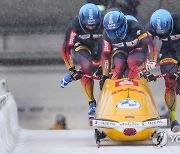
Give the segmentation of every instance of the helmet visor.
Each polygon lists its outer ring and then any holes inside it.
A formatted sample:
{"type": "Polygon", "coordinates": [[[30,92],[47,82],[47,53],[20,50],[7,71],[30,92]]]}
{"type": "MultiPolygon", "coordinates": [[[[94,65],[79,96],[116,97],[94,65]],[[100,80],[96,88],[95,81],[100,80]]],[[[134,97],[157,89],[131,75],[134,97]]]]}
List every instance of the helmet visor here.
{"type": "Polygon", "coordinates": [[[113,30],[107,30],[106,28],[106,32],[109,38],[113,40],[120,38],[121,40],[125,38],[126,34],[126,30],[127,30],[126,24],[123,25],[123,26],[113,30]]]}

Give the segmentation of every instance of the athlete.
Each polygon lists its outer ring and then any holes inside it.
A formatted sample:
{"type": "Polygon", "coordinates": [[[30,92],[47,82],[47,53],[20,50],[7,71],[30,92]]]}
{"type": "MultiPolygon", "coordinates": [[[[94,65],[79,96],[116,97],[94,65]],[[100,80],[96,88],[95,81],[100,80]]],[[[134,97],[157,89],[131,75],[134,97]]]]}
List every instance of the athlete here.
{"type": "Polygon", "coordinates": [[[170,113],[171,127],[172,132],[176,132],[180,131],[180,126],[177,120],[176,110],[177,100],[176,95],[180,95],[180,79],[179,81],[180,73],[179,65],[180,57],[180,14],[172,14],[171,16],[170,12],[164,9],[157,9],[152,15],[150,19],[150,21],[147,25],[147,29],[152,38],[158,37],[162,42],[162,45],[160,49],[160,55],[159,53],[160,63],[160,69],[162,74],[168,74],[164,77],[165,81],[165,87],[166,87],[164,96],[166,104],[170,113]]]}
{"type": "Polygon", "coordinates": [[[62,130],[67,129],[66,126],[66,119],[63,115],[59,114],[56,116],[56,119],[55,123],[51,129],[54,130],[62,130]]]}
{"type": "MultiPolygon", "coordinates": [[[[127,18],[121,11],[115,10],[109,12],[105,14],[103,22],[104,28],[103,39],[102,60],[101,58],[102,64],[103,74],[102,78],[100,82],[100,88],[101,90],[105,81],[109,76],[110,71],[113,69],[112,75],[111,79],[118,79],[124,77],[134,78],[139,79],[140,76],[138,72],[140,68],[138,67],[143,65],[148,71],[154,68],[156,64],[157,54],[153,54],[155,53],[154,47],[153,49],[152,41],[141,24],[136,20],[131,18],[133,17],[127,18]]],[[[148,76],[152,76],[150,72],[146,72],[148,76]]]]}
{"type": "Polygon", "coordinates": [[[96,5],[91,3],[87,3],[81,7],[79,11],[79,15],[69,23],[66,34],[64,42],[62,48],[62,56],[66,65],[67,68],[70,72],[71,80],[78,80],[80,79],[89,103],[89,115],[93,115],[95,113],[96,103],[93,92],[94,84],[94,80],[93,80],[82,75],[82,73],[86,74],[93,75],[93,73],[99,69],[102,49],[102,35],[103,29],[101,13],[99,9],[96,5]],[[78,71],[77,65],[79,65],[82,71],[78,71]],[[76,67],[75,65],[75,60],[77,63],[76,67]]]}

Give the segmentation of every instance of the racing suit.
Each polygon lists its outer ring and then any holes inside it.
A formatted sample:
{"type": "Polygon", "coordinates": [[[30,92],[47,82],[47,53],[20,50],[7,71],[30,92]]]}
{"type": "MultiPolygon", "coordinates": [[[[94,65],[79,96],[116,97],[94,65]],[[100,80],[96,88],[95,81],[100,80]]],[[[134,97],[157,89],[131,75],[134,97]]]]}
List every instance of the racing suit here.
{"type": "Polygon", "coordinates": [[[170,120],[174,121],[176,118],[175,112],[176,108],[176,94],[180,94],[180,80],[173,80],[169,78],[169,75],[175,73],[179,69],[180,55],[180,14],[172,14],[172,17],[174,22],[173,29],[171,34],[159,35],[151,28],[150,24],[147,25],[147,28],[148,32],[154,39],[156,35],[162,42],[162,45],[160,49],[159,59],[160,61],[160,69],[162,74],[168,74],[164,77],[165,81],[165,85],[166,87],[164,96],[165,100],[166,103],[172,119],[170,120]],[[172,112],[172,117],[171,115],[172,112]]]}
{"type": "MultiPolygon", "coordinates": [[[[101,45],[102,39],[103,25],[101,24],[102,22],[93,30],[91,30],[85,29],[81,27],[77,16],[76,18],[72,20],[69,24],[67,28],[65,39],[62,48],[62,56],[66,65],[67,69],[71,70],[71,69],[75,67],[75,61],[79,65],[83,73],[91,75],[97,70],[100,64],[100,61],[102,49],[102,43],[101,45]]],[[[84,89],[89,102],[93,101],[94,99],[93,91],[94,85],[94,80],[91,79],[83,76],[81,80],[82,85],[84,89]]]]}
{"type": "MultiPolygon", "coordinates": [[[[127,24],[128,24],[127,28],[127,32],[125,38],[122,40],[111,40],[106,33],[105,31],[103,34],[102,64],[103,74],[104,76],[108,76],[111,70],[113,69],[112,75],[111,79],[118,79],[123,77],[134,78],[138,79],[139,77],[139,73],[138,73],[140,70],[139,66],[143,65],[147,58],[151,58],[149,56],[149,52],[148,48],[150,47],[152,49],[150,53],[154,52],[152,46],[152,42],[150,38],[141,24],[135,21],[131,20],[127,20],[127,24]]],[[[153,60],[154,56],[151,56],[152,60],[153,60]]]]}

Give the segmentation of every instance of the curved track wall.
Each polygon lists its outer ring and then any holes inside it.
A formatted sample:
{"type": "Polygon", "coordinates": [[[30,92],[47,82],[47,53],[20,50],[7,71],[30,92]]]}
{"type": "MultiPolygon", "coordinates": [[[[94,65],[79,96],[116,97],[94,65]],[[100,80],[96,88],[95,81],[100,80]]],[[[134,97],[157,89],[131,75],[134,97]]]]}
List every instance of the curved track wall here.
{"type": "Polygon", "coordinates": [[[20,128],[18,123],[17,108],[16,104],[11,94],[7,92],[5,80],[0,80],[0,154],[10,154],[12,150],[13,150],[17,143],[20,130],[20,128]]]}

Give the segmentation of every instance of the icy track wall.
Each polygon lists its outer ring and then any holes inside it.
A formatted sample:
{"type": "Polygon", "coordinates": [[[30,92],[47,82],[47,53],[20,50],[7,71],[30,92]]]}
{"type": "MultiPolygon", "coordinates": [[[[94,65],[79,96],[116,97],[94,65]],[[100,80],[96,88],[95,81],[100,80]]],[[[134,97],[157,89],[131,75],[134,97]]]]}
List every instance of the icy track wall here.
{"type": "Polygon", "coordinates": [[[7,88],[5,80],[1,80],[0,78],[0,154],[10,154],[15,147],[16,146],[20,130],[20,128],[18,122],[17,110],[17,106],[11,94],[7,92],[7,88]]]}

